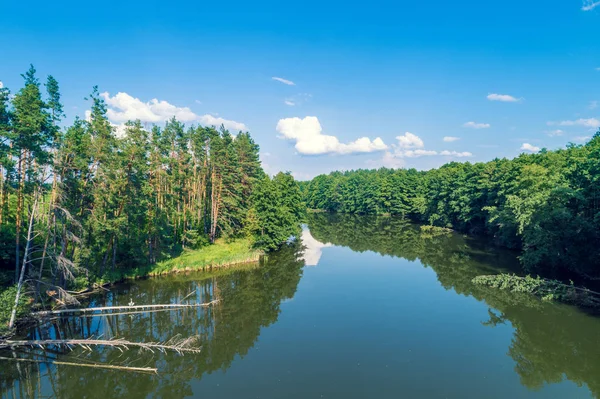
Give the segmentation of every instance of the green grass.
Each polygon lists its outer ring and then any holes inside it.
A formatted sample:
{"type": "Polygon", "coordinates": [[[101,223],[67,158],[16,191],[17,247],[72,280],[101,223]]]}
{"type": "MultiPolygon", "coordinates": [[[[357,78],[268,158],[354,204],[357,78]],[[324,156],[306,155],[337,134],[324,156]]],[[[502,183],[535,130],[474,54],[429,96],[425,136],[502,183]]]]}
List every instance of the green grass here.
{"type": "Polygon", "coordinates": [[[246,264],[258,261],[263,252],[253,248],[251,240],[247,239],[238,239],[231,241],[221,239],[212,244],[196,250],[187,250],[179,256],[171,259],[159,262],[153,265],[146,265],[122,271],[107,272],[103,277],[94,281],[98,285],[117,282],[128,279],[133,279],[151,276],[156,276],[166,274],[193,271],[210,271],[216,269],[237,265],[246,264]]]}
{"type": "Polygon", "coordinates": [[[213,244],[198,250],[187,251],[176,258],[156,263],[148,273],[150,275],[157,275],[174,272],[183,271],[191,271],[230,266],[236,264],[258,261],[263,252],[252,248],[252,244],[250,240],[246,239],[238,239],[233,241],[218,240],[213,244]]]}

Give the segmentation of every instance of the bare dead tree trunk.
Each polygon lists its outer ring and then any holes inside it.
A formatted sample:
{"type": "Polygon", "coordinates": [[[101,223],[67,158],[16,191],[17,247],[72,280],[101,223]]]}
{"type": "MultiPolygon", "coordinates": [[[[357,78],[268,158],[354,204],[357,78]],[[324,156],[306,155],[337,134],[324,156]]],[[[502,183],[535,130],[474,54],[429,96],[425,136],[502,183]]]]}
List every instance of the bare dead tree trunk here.
{"type": "Polygon", "coordinates": [[[39,196],[39,188],[36,192],[33,206],[30,217],[27,236],[27,240],[25,250],[23,257],[21,269],[17,286],[17,291],[14,305],[11,314],[9,325],[9,329],[13,328],[23,283],[25,273],[28,260],[29,253],[31,246],[32,237],[35,214],[37,207],[39,196]]]}

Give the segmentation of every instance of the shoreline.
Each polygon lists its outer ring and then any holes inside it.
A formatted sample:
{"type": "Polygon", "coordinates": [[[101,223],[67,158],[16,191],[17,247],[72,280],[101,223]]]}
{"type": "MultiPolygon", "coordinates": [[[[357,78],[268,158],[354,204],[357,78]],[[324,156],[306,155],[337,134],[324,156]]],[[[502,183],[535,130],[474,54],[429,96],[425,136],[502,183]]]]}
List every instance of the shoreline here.
{"type": "MultiPolygon", "coordinates": [[[[259,263],[261,259],[266,255],[264,251],[253,249],[249,239],[238,239],[228,242],[219,239],[213,244],[194,250],[186,250],[176,257],[155,263],[133,268],[120,272],[109,272],[106,279],[100,278],[84,289],[77,291],[68,291],[72,295],[80,297],[87,297],[107,288],[128,281],[170,275],[185,274],[197,272],[204,273],[259,263]]],[[[17,318],[17,325],[27,321],[38,302],[31,302],[27,313],[17,318]]],[[[0,331],[0,339],[10,335],[10,331],[0,331]]]]}

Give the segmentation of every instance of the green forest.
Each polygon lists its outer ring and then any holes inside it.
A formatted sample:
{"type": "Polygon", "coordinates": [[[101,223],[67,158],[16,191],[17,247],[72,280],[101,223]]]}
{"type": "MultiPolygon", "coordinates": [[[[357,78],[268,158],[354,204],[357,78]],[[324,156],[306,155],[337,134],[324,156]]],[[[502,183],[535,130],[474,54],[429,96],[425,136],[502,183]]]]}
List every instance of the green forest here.
{"type": "Polygon", "coordinates": [[[600,131],[586,145],[570,145],[565,149],[553,151],[543,150],[535,154],[523,154],[514,159],[495,159],[486,163],[452,162],[431,170],[399,169],[359,170],[321,175],[301,185],[307,208],[322,211],[355,214],[386,214],[399,215],[417,223],[452,229],[464,233],[491,237],[499,245],[521,251],[520,260],[525,272],[564,277],[578,277],[584,279],[596,279],[600,277],[600,131]]]}
{"type": "Polygon", "coordinates": [[[0,263],[5,285],[24,279],[41,291],[47,287],[84,287],[96,281],[113,281],[130,269],[176,257],[188,249],[202,250],[217,242],[224,243],[242,240],[256,250],[269,251],[276,249],[300,231],[300,217],[304,211],[299,186],[288,172],[270,177],[263,171],[259,158],[259,147],[247,132],[231,133],[223,127],[185,125],[173,118],[161,126],[145,126],[139,121],[129,121],[120,135],[107,117],[107,107],[96,86],[87,98],[90,111],[86,120],[76,118],[68,127],[62,123],[65,119],[58,82],[50,75],[42,85],[33,66],[23,75],[24,85],[13,93],[6,87],[0,88],[0,263]]]}

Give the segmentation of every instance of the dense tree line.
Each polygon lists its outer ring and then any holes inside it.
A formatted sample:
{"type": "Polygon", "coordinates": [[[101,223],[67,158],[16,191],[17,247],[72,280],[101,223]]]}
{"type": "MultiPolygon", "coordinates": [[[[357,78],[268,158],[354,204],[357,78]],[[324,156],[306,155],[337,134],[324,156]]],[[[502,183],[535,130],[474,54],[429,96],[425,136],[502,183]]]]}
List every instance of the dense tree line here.
{"type": "Polygon", "coordinates": [[[25,85],[12,96],[6,87],[0,89],[0,261],[4,270],[13,269],[17,280],[25,254],[28,277],[52,276],[53,284],[61,286],[78,276],[95,276],[174,256],[186,248],[199,248],[219,238],[251,237],[256,246],[268,250],[275,249],[299,231],[299,216],[302,209],[299,187],[289,174],[281,173],[272,178],[263,173],[259,159],[259,147],[246,131],[233,136],[225,127],[186,126],[174,118],[162,126],[145,127],[140,121],[129,121],[120,135],[107,118],[107,107],[96,87],[89,97],[90,113],[86,120],[76,118],[68,128],[61,125],[64,115],[58,83],[51,75],[45,85],[40,84],[33,66],[23,76],[25,85]],[[29,220],[33,225],[33,234],[28,238],[29,220]],[[26,244],[32,244],[29,254],[26,244]]]}
{"type": "Polygon", "coordinates": [[[363,214],[390,214],[399,215],[416,222],[454,229],[461,232],[491,236],[501,245],[522,250],[521,261],[526,270],[550,274],[573,273],[590,278],[600,277],[600,131],[586,145],[570,145],[565,149],[550,151],[544,150],[536,154],[523,154],[513,160],[497,159],[484,163],[449,163],[437,169],[418,171],[414,169],[398,169],[360,170],[319,175],[302,188],[307,207],[332,212],[363,214]]]}

